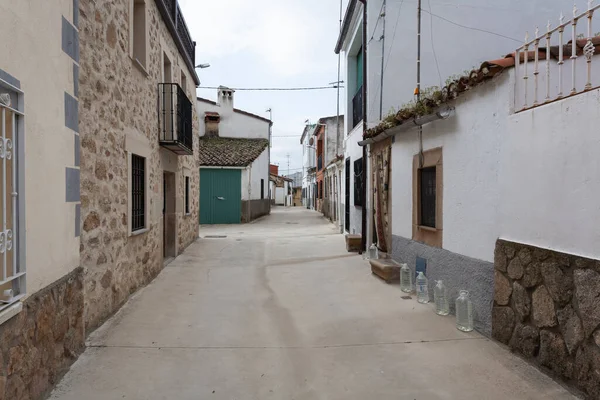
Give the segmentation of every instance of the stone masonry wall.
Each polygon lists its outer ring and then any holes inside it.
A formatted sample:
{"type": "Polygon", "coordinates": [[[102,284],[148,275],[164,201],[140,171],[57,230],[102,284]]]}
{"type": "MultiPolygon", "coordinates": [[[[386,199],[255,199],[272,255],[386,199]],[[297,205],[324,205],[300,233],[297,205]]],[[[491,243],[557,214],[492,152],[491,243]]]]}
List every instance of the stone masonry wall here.
{"type": "MultiPolygon", "coordinates": [[[[85,270],[85,316],[86,334],[97,327],[121,306],[134,291],[150,282],[163,269],[163,229],[162,225],[163,171],[161,164],[160,149],[158,141],[157,112],[158,83],[162,80],[162,50],[168,50],[173,57],[172,70],[175,80],[179,82],[181,68],[186,68],[153,0],[146,1],[148,21],[148,62],[145,74],[129,56],[129,0],[81,0],[79,5],[81,59],[80,64],[81,196],[81,263],[85,270]],[[125,137],[133,131],[145,135],[151,148],[151,154],[146,161],[146,167],[149,171],[149,202],[147,232],[136,236],[128,236],[128,164],[125,137]],[[168,48],[161,48],[161,38],[168,48]]],[[[193,106],[193,145],[195,156],[178,156],[177,218],[178,251],[181,251],[198,236],[198,223],[199,172],[197,164],[199,121],[193,106]],[[184,180],[184,167],[191,177],[191,216],[183,216],[184,180]]],[[[191,74],[188,70],[187,78],[191,82],[191,74]]],[[[188,96],[194,96],[188,88],[188,96]]]]}
{"type": "Polygon", "coordinates": [[[590,399],[600,399],[600,261],[521,244],[498,240],[495,251],[495,278],[494,305],[492,315],[492,334],[495,339],[507,345],[514,351],[549,370],[551,374],[584,391],[590,399]]]}
{"type": "Polygon", "coordinates": [[[0,400],[42,399],[48,393],[84,349],[83,311],[84,307],[83,292],[83,268],[78,268],[51,285],[39,291],[24,301],[23,310],[17,315],[0,326],[0,342],[2,346],[0,353],[0,400]]]}

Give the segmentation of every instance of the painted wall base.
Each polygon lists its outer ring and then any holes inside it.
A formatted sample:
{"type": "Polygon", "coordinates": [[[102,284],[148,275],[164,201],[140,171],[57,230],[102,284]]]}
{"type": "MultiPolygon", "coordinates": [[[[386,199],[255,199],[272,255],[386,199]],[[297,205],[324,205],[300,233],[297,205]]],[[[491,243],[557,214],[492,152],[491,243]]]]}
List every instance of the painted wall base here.
{"type": "Polygon", "coordinates": [[[412,271],[414,278],[417,256],[423,258],[427,261],[426,275],[429,281],[429,295],[433,302],[433,289],[437,280],[443,280],[444,284],[448,289],[448,293],[451,313],[454,314],[455,307],[454,302],[458,295],[459,290],[468,290],[473,305],[474,321],[475,329],[487,336],[491,336],[492,327],[491,316],[493,297],[493,287],[494,267],[492,263],[471,258],[442,249],[432,247],[403,237],[392,235],[392,258],[399,262],[408,264],[412,271]]]}
{"type": "Polygon", "coordinates": [[[25,399],[40,399],[45,397],[84,349],[84,330],[83,313],[84,307],[83,284],[83,269],[79,267],[71,273],[26,299],[21,312],[0,326],[0,399],[20,400],[25,399]]]}
{"type": "Polygon", "coordinates": [[[271,205],[271,201],[268,199],[261,199],[257,200],[242,200],[242,223],[246,223],[268,214],[270,213],[271,205]]]}

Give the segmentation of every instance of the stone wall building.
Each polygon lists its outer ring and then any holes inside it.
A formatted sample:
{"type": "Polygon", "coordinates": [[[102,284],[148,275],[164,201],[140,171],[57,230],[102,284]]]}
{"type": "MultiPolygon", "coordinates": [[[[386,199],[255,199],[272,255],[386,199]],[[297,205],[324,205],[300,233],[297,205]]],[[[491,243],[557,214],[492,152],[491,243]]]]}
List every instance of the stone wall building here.
{"type": "Polygon", "coordinates": [[[198,148],[198,122],[192,100],[198,79],[194,71],[194,45],[176,2],[157,0],[47,0],[33,5],[31,1],[5,2],[0,5],[0,35],[5,38],[0,70],[0,400],[42,399],[83,350],[85,337],[124,303],[130,294],[154,278],[168,259],[182,252],[198,235],[199,181],[197,161],[193,154],[198,148]]]}
{"type": "Polygon", "coordinates": [[[81,45],[79,110],[81,139],[81,263],[85,271],[85,319],[86,331],[94,329],[119,308],[134,291],[150,282],[163,268],[166,261],[176,256],[198,236],[199,190],[198,152],[198,119],[193,102],[196,86],[199,82],[194,70],[195,47],[176,2],[163,0],[80,0],[79,30],[81,45]]]}
{"type": "Polygon", "coordinates": [[[78,86],[77,75],[79,54],[77,31],[78,10],[73,0],[37,1],[0,2],[0,35],[3,39],[0,65],[0,399],[22,400],[42,398],[84,348],[84,326],[83,271],[80,267],[79,142],[77,110],[78,86]]]}

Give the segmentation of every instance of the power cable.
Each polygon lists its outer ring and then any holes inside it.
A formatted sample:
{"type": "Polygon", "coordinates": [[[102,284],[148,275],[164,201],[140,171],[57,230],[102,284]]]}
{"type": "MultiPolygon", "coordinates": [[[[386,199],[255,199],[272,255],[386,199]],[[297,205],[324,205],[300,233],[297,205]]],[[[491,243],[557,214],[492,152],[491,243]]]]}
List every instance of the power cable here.
{"type": "MultiPolygon", "coordinates": [[[[398,15],[395,24],[392,36],[392,38],[388,52],[388,54],[390,54],[394,43],[401,13],[402,6],[405,0],[401,0],[398,11],[398,15]]],[[[374,99],[375,99],[379,93],[381,89],[381,83],[379,83],[378,88],[374,94],[373,100],[374,99]]],[[[386,69],[391,58],[389,55],[388,57],[385,64],[383,72],[385,74],[386,69]]],[[[371,105],[369,111],[370,114],[373,109],[375,102],[371,101],[371,105]]],[[[367,116],[363,116],[363,118],[367,118],[367,116]]]]}
{"type": "Polygon", "coordinates": [[[374,39],[374,35],[377,28],[379,22],[381,18],[381,16],[383,9],[384,5],[382,2],[382,6],[379,12],[377,22],[376,20],[376,24],[373,30],[370,38],[367,44],[368,45],[374,39]]]}
{"type": "MultiPolygon", "coordinates": [[[[301,91],[320,90],[333,89],[337,89],[337,86],[332,86],[310,87],[302,87],[280,88],[230,88],[231,90],[240,91],[301,91]]],[[[199,86],[198,89],[220,89],[220,87],[199,86]]],[[[340,88],[344,88],[341,85],[340,88]]]]}
{"type": "Polygon", "coordinates": [[[511,37],[507,36],[494,32],[483,29],[466,26],[450,20],[446,18],[442,17],[431,12],[432,11],[422,10],[427,13],[428,13],[432,16],[443,20],[454,25],[458,26],[463,28],[490,34],[511,40],[516,41],[514,42],[522,43],[522,41],[511,37]]]}

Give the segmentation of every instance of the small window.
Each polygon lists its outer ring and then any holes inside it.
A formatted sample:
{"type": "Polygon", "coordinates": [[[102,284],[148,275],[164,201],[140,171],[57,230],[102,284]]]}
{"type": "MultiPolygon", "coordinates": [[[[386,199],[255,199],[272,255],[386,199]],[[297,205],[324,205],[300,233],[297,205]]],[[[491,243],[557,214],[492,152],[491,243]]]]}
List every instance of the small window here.
{"type": "Polygon", "coordinates": [[[146,69],[147,50],[146,45],[147,40],[146,37],[147,34],[146,29],[146,7],[145,0],[133,0],[133,7],[132,28],[133,32],[132,37],[133,40],[132,45],[132,57],[146,69]]]}
{"type": "Polygon", "coordinates": [[[354,206],[361,207],[363,204],[363,187],[364,183],[363,164],[363,160],[364,159],[360,158],[354,161],[354,206]]]}
{"type": "Polygon", "coordinates": [[[186,176],[185,179],[185,214],[188,215],[190,214],[190,177],[186,176]]]}
{"type": "Polygon", "coordinates": [[[264,179],[261,179],[261,199],[264,199],[264,179]]]}
{"type": "Polygon", "coordinates": [[[419,192],[420,200],[419,198],[420,212],[420,225],[423,226],[434,228],[436,227],[436,167],[430,167],[426,168],[419,169],[419,184],[420,188],[419,192]]]}
{"type": "Polygon", "coordinates": [[[132,232],[146,228],[145,227],[146,214],[145,177],[145,158],[134,154],[132,154],[131,161],[132,164],[131,169],[131,182],[132,186],[131,190],[132,206],[132,232]]]}

